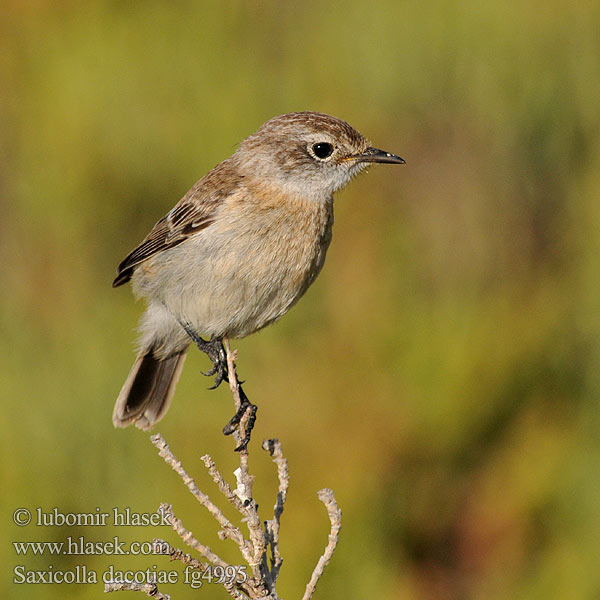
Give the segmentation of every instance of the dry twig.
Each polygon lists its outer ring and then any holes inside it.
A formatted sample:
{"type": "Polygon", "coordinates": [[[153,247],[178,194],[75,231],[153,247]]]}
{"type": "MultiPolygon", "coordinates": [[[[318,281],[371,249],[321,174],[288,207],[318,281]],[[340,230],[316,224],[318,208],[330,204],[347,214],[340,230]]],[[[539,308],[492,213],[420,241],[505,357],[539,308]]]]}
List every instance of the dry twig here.
{"type": "Polygon", "coordinates": [[[157,600],[170,600],[170,595],[165,595],[159,592],[156,584],[148,583],[129,583],[123,582],[119,583],[115,582],[110,582],[105,584],[104,592],[106,593],[118,591],[137,591],[145,593],[148,596],[157,600]]]}
{"type": "MultiPolygon", "coordinates": [[[[239,408],[248,402],[237,379],[235,368],[236,354],[225,339],[224,343],[227,354],[229,383],[238,413],[242,415],[237,428],[233,431],[240,459],[240,467],[235,471],[236,485],[235,490],[218,470],[212,458],[208,454],[201,457],[205,467],[221,493],[239,512],[248,529],[248,539],[242,532],[240,528],[232,523],[209,497],[199,489],[194,480],[183,467],[160,434],[151,436],[151,440],[162,458],[177,474],[200,504],[205,507],[220,525],[219,538],[232,540],[238,547],[242,557],[250,569],[250,573],[246,573],[245,566],[229,564],[196,538],[174,514],[171,505],[164,503],[159,508],[173,529],[186,545],[198,552],[208,562],[203,562],[159,539],[153,540],[159,554],[165,554],[201,574],[210,569],[220,568],[225,573],[235,573],[235,577],[225,578],[220,582],[234,600],[250,600],[255,599],[278,600],[275,586],[283,560],[279,550],[280,523],[289,487],[288,463],[283,454],[280,442],[276,439],[266,440],[262,446],[271,456],[277,468],[279,485],[272,518],[264,522],[264,530],[258,512],[258,507],[252,496],[253,478],[249,471],[246,429],[252,426],[256,410],[247,410],[242,414],[239,408]]],[[[331,490],[323,489],[317,494],[327,509],[331,525],[328,543],[313,572],[302,599],[310,600],[324,569],[330,561],[338,541],[341,524],[341,514],[331,490]]],[[[161,594],[154,583],[138,584],[109,583],[105,585],[105,592],[126,590],[141,591],[154,598],[168,600],[168,596],[161,594]]]]}
{"type": "Polygon", "coordinates": [[[325,568],[329,563],[337,545],[338,540],[341,527],[341,511],[338,507],[332,490],[325,488],[318,492],[319,500],[324,503],[327,510],[331,525],[331,529],[328,539],[328,543],[313,572],[310,580],[306,587],[305,593],[302,600],[310,600],[314,592],[319,579],[322,575],[325,568]]]}

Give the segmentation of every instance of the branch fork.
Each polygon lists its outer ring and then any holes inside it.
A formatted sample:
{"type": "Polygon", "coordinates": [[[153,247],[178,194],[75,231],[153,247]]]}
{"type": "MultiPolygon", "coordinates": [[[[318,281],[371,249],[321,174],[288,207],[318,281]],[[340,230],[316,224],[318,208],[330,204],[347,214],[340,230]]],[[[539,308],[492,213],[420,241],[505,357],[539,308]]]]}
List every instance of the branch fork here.
{"type": "MultiPolygon", "coordinates": [[[[250,474],[248,466],[247,434],[252,428],[257,410],[245,396],[237,379],[235,368],[236,351],[231,351],[227,340],[225,340],[230,388],[241,420],[233,432],[241,464],[235,471],[236,485],[233,489],[217,468],[209,454],[202,456],[202,462],[222,495],[236,509],[247,529],[247,533],[229,520],[218,506],[201,490],[170,449],[160,433],[149,437],[161,457],[178,475],[190,492],[220,525],[219,538],[232,540],[238,547],[245,565],[233,565],[224,560],[194,536],[176,516],[170,504],[164,503],[159,508],[174,531],[186,545],[201,556],[200,560],[160,539],[153,540],[160,552],[203,574],[208,568],[221,567],[225,573],[238,573],[237,577],[224,580],[222,586],[234,600],[252,600],[256,599],[279,600],[276,590],[276,584],[283,561],[279,548],[280,523],[286,500],[289,486],[288,464],[279,441],[275,439],[263,441],[262,448],[269,453],[277,469],[279,485],[271,519],[262,522],[252,495],[254,476],[250,474]],[[254,408],[241,410],[244,405],[254,408]]],[[[326,548],[316,565],[301,600],[311,600],[324,569],[330,561],[338,542],[341,525],[341,511],[330,488],[318,491],[318,498],[325,505],[330,521],[330,531],[326,548]]],[[[110,582],[105,585],[105,592],[122,591],[138,591],[158,600],[168,600],[168,596],[161,593],[155,584],[125,584],[110,582]]]]}

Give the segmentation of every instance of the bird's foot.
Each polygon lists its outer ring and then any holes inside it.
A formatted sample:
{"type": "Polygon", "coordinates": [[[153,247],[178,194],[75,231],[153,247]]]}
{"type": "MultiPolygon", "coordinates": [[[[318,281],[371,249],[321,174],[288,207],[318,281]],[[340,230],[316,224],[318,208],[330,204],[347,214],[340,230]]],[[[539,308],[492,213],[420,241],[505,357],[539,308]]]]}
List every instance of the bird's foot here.
{"type": "Polygon", "coordinates": [[[196,345],[202,352],[206,353],[212,362],[212,368],[208,371],[202,373],[206,376],[215,376],[215,383],[208,389],[216,389],[224,380],[228,381],[227,359],[224,347],[221,338],[217,337],[213,337],[209,342],[200,337],[188,323],[182,323],[183,328],[196,345]]]}
{"type": "MultiPolygon", "coordinates": [[[[236,429],[240,429],[240,425],[246,413],[250,413],[244,429],[244,436],[241,442],[235,449],[236,452],[245,450],[251,438],[251,433],[254,427],[258,407],[250,402],[244,392],[239,382],[237,382],[241,403],[236,413],[231,419],[223,428],[224,435],[231,435],[236,429]]],[[[243,432],[240,430],[240,434],[243,432]]]]}
{"type": "Polygon", "coordinates": [[[230,383],[227,356],[221,337],[214,337],[209,341],[203,340],[187,322],[181,322],[182,326],[188,335],[200,350],[207,354],[213,364],[212,368],[203,374],[207,376],[215,376],[215,384],[208,389],[216,389],[224,380],[229,382],[232,389],[236,388],[239,396],[239,406],[236,413],[224,427],[222,432],[226,435],[231,435],[237,429],[240,433],[241,441],[235,449],[236,452],[245,450],[251,438],[251,433],[254,428],[258,407],[250,402],[242,388],[241,383],[237,378],[234,366],[230,383]],[[242,428],[242,421],[248,412],[248,416],[242,428]]]}
{"type": "Polygon", "coordinates": [[[215,383],[208,389],[216,389],[221,384],[223,380],[228,381],[227,361],[225,351],[221,340],[217,338],[213,338],[209,342],[205,342],[206,346],[203,350],[211,360],[213,364],[212,368],[208,371],[202,373],[206,376],[215,376],[215,383]]]}

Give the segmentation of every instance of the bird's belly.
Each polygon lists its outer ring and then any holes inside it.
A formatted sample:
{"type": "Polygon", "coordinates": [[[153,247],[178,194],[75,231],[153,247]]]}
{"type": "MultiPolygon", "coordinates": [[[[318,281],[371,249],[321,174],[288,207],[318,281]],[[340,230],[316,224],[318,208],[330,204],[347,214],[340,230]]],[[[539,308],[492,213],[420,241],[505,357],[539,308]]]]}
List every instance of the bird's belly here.
{"type": "Polygon", "coordinates": [[[289,310],[304,293],[322,268],[330,238],[330,228],[324,227],[309,245],[298,243],[298,236],[280,232],[252,236],[245,240],[241,239],[203,240],[202,244],[186,244],[171,250],[169,276],[178,282],[158,285],[163,296],[162,301],[180,322],[185,320],[199,333],[206,336],[244,337],[275,321],[289,310]]]}

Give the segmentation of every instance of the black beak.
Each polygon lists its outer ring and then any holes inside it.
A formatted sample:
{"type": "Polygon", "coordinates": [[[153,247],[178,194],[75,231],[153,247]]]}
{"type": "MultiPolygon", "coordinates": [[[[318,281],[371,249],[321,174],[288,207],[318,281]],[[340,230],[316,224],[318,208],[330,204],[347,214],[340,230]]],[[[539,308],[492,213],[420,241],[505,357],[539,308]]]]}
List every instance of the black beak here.
{"type": "Polygon", "coordinates": [[[402,158],[398,156],[382,150],[370,146],[364,153],[353,156],[354,159],[360,162],[382,163],[399,164],[405,164],[406,161],[402,158]]]}

